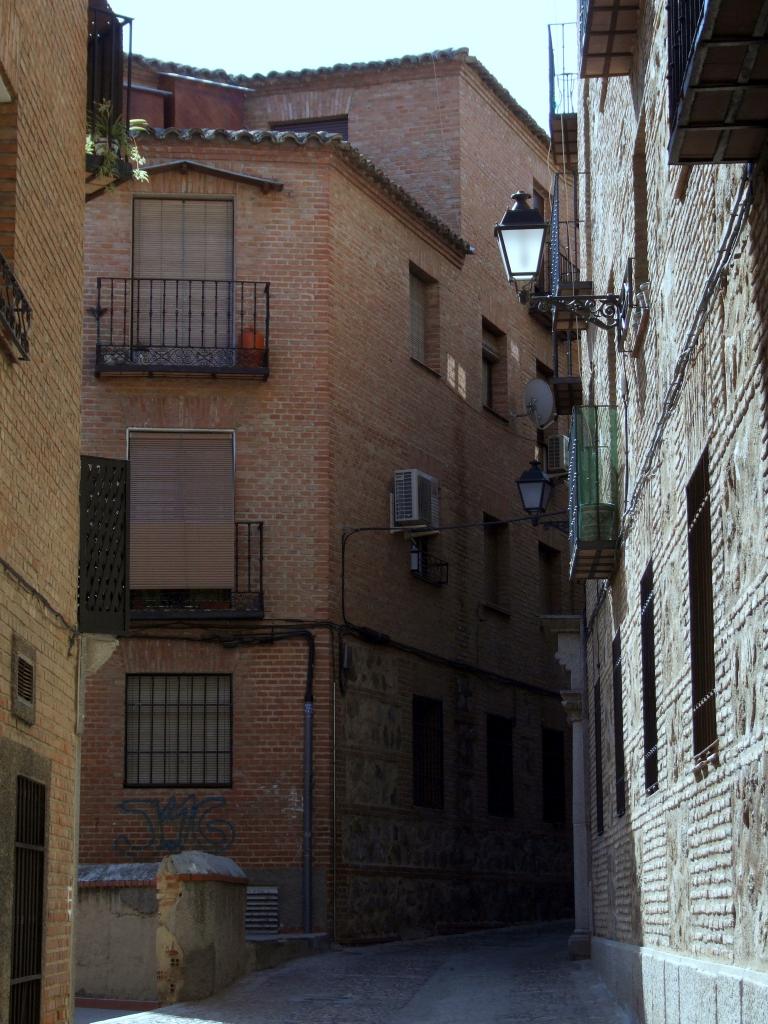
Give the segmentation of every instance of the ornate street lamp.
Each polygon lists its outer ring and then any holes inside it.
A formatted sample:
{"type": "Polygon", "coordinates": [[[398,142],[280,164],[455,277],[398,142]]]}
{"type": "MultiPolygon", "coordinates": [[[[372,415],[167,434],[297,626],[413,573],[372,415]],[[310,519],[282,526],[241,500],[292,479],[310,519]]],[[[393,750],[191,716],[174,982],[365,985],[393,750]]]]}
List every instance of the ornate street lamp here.
{"type": "MultiPolygon", "coordinates": [[[[519,191],[512,196],[513,204],[506,212],[500,223],[495,226],[494,234],[498,242],[507,279],[517,287],[519,283],[531,283],[538,272],[548,226],[538,210],[532,210],[528,205],[529,194],[519,191]]],[[[624,289],[622,294],[594,295],[533,294],[525,288],[518,290],[520,301],[536,310],[550,314],[554,322],[559,311],[569,312],[579,319],[608,330],[622,327],[628,320],[633,300],[631,289],[624,289]]],[[[559,259],[559,249],[552,256],[559,259]]],[[[559,239],[555,239],[555,245],[559,245],[559,239]]],[[[553,243],[550,237],[550,250],[553,243]]]]}
{"type": "Polygon", "coordinates": [[[534,525],[536,525],[540,516],[545,513],[550,499],[553,485],[550,477],[542,469],[539,461],[531,461],[529,469],[524,472],[516,482],[519,490],[522,505],[534,525]]]}
{"type": "Polygon", "coordinates": [[[512,195],[512,205],[506,212],[502,220],[494,229],[509,283],[531,280],[537,274],[544,246],[547,225],[539,210],[530,208],[527,201],[532,197],[524,191],[518,191],[512,195]]]}

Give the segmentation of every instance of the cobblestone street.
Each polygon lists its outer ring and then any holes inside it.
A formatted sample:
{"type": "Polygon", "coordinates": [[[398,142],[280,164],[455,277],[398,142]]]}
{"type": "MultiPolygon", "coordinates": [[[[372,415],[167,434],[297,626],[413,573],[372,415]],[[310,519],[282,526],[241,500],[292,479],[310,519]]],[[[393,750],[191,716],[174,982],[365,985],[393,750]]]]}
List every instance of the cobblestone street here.
{"type": "MultiPolygon", "coordinates": [[[[510,928],[497,931],[341,950],[295,961],[275,969],[252,974],[215,997],[196,1004],[181,1004],[161,1010],[120,1017],[121,1024],[199,1024],[218,1021],[222,1024],[450,1024],[627,1024],[627,1018],[618,1008],[588,962],[569,962],[566,952],[567,931],[561,928],[538,929],[510,928]]],[[[78,1010],[78,1024],[104,1018],[78,1010]]]]}

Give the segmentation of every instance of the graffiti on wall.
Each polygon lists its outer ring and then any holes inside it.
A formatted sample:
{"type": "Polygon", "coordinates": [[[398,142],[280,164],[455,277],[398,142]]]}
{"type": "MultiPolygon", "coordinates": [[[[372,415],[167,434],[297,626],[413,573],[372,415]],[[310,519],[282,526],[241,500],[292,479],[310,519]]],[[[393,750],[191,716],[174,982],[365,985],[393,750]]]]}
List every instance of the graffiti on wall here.
{"type": "Polygon", "coordinates": [[[164,799],[127,799],[118,804],[118,814],[139,819],[133,822],[130,832],[118,835],[114,843],[115,852],[120,856],[139,858],[148,853],[164,855],[177,853],[187,848],[218,853],[225,853],[235,840],[235,828],[233,823],[225,818],[226,802],[225,797],[209,796],[199,798],[192,793],[181,798],[174,796],[164,799]]]}

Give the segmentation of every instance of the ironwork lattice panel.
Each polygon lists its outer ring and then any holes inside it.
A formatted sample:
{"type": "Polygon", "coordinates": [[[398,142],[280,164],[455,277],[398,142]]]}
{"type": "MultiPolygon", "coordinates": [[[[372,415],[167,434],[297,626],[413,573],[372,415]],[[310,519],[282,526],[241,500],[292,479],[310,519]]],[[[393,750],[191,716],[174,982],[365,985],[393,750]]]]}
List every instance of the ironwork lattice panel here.
{"type": "Polygon", "coordinates": [[[128,590],[127,583],[128,519],[127,515],[128,461],[84,456],[81,461],[80,511],[81,515],[80,540],[79,619],[81,632],[122,634],[127,631],[128,590]]]}

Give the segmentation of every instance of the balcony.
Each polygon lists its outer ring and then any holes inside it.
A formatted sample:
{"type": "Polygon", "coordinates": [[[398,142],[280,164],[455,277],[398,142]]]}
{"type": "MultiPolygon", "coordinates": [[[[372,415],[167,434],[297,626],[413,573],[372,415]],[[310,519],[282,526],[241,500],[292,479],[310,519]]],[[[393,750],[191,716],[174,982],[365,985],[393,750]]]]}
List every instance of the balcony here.
{"type": "MultiPolygon", "coordinates": [[[[132,623],[150,620],[218,620],[251,619],[263,617],[262,577],[263,573],[263,521],[242,520],[234,522],[234,576],[232,589],[130,589],[130,619],[132,623]]],[[[177,530],[184,531],[184,524],[180,523],[177,530]]]]}
{"type": "Polygon", "coordinates": [[[745,162],[756,160],[768,136],[768,47],[763,0],[670,0],[668,7],[668,66],[670,117],[669,159],[672,164],[745,162]]]}
{"type": "Polygon", "coordinates": [[[31,321],[31,307],[14,275],[10,265],[0,252],[0,337],[11,357],[19,361],[29,360],[29,342],[28,337],[31,321]]]}
{"type": "MultiPolygon", "coordinates": [[[[106,0],[92,0],[88,8],[88,30],[86,119],[91,135],[96,136],[97,150],[114,152],[117,159],[112,162],[114,173],[109,176],[112,180],[131,176],[132,170],[120,151],[122,138],[130,118],[132,39],[132,18],[115,14],[106,0]]],[[[86,195],[105,186],[103,170],[104,157],[95,152],[86,156],[85,176],[86,195]]]]}
{"type": "Polygon", "coordinates": [[[569,478],[569,521],[570,577],[572,581],[610,578],[616,567],[618,555],[619,509],[618,438],[616,407],[582,406],[573,410],[571,424],[569,478]]]}
{"type": "Polygon", "coordinates": [[[576,172],[578,165],[578,139],[576,105],[576,86],[578,75],[574,66],[576,50],[576,23],[549,24],[549,75],[550,109],[549,125],[553,152],[562,169],[568,172],[576,172]]]}
{"type": "Polygon", "coordinates": [[[269,308],[269,283],[261,282],[133,278],[99,278],[97,282],[97,306],[90,311],[96,320],[96,374],[197,375],[252,377],[265,380],[268,376],[269,308]]]}
{"type": "Polygon", "coordinates": [[[629,74],[633,63],[640,17],[640,0],[579,0],[580,66],[581,78],[621,76],[629,74]]]}

